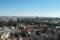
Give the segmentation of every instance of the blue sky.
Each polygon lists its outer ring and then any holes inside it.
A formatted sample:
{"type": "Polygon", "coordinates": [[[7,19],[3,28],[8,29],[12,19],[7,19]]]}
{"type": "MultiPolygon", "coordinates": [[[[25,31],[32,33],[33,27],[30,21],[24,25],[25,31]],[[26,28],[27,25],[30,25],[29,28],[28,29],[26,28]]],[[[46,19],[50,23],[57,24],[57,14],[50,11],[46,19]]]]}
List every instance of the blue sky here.
{"type": "Polygon", "coordinates": [[[60,17],[60,0],[0,0],[0,16],[36,16],[49,17],[60,17]]]}

